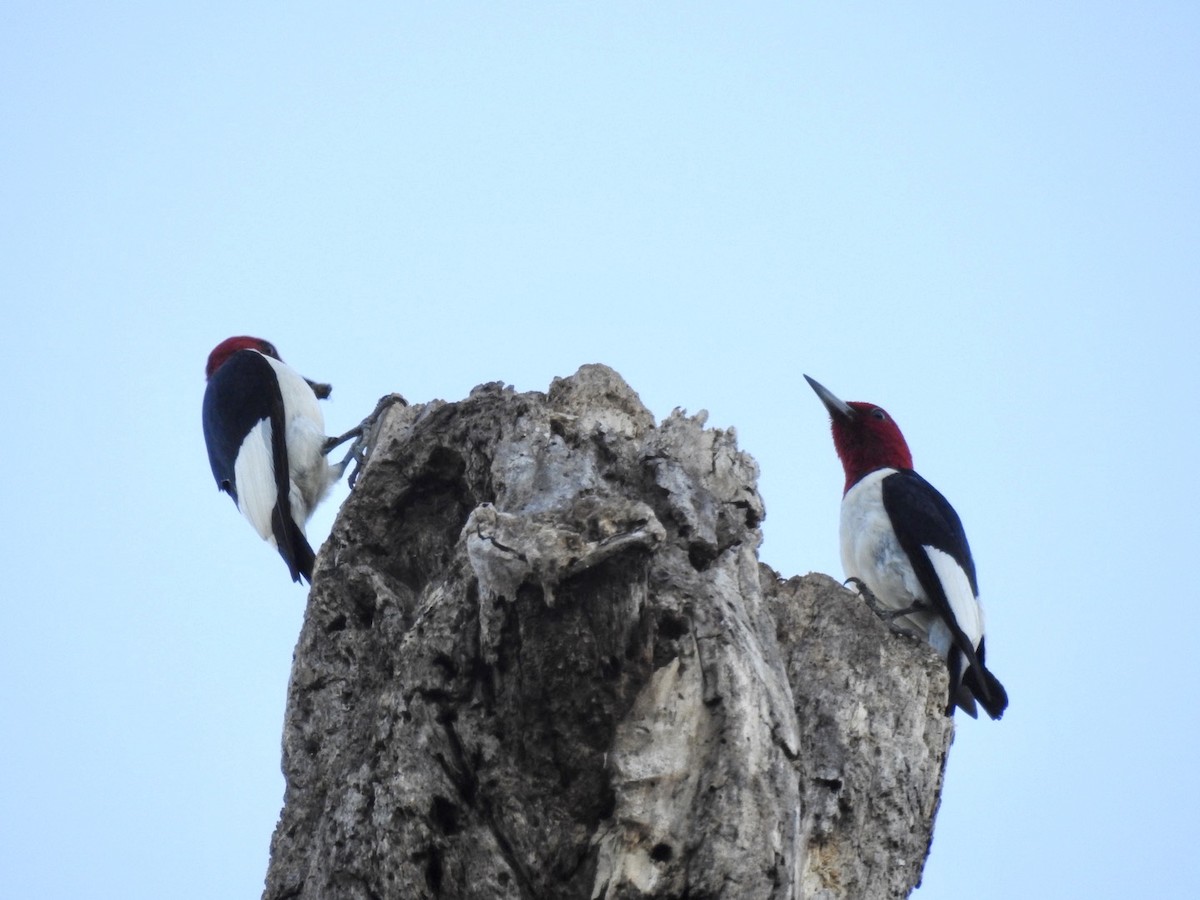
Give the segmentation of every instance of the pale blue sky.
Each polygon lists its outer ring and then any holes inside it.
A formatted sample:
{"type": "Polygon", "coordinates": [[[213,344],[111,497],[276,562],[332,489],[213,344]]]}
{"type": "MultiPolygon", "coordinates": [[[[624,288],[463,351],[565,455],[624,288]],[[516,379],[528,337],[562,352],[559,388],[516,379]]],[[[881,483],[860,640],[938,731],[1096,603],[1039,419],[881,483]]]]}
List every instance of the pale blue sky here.
{"type": "MultiPolygon", "coordinates": [[[[821,406],[800,375],[809,372],[841,396],[885,405],[905,430],[919,470],[956,504],[972,542],[989,619],[989,660],[1012,698],[1003,722],[960,720],[921,900],[1072,897],[1187,896],[1200,887],[1197,664],[1200,593],[1187,561],[1196,555],[1200,402],[1200,8],[1193,3],[837,4],[450,4],[38,3],[8,1],[0,15],[0,290],[7,312],[0,343],[9,485],[2,524],[4,651],[0,656],[0,898],[257,898],[283,790],[278,753],[287,680],[306,595],[212,483],[199,426],[205,356],[220,339],[241,332],[269,338],[298,371],[336,386],[325,413],[332,432],[354,425],[384,392],[456,400],[480,382],[499,380],[533,391],[593,360],[618,368],[656,414],[704,409],[760,462],[767,513],[762,559],[784,573],[835,573],[841,476],[821,406]]],[[[344,486],[312,521],[314,544],[326,536],[344,486]]]]}

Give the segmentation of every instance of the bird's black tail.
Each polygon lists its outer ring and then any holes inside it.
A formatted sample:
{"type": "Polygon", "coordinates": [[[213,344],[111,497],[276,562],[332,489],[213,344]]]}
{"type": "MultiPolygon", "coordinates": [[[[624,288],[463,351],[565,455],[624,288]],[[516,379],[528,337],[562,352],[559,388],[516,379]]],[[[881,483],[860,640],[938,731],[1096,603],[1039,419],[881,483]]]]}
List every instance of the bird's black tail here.
{"type": "Polygon", "coordinates": [[[999,681],[982,663],[982,653],[980,667],[969,667],[963,678],[963,685],[978,701],[993,720],[1000,718],[1008,705],[1008,699],[1007,694],[1003,686],[999,681]]]}
{"type": "Polygon", "coordinates": [[[302,579],[311,585],[315,562],[315,554],[304,533],[291,516],[283,514],[278,504],[272,514],[272,530],[278,550],[288,568],[294,582],[300,583],[302,579]]]}
{"type": "Polygon", "coordinates": [[[985,666],[985,641],[981,640],[975,651],[975,662],[969,662],[966,655],[958,648],[952,648],[947,662],[950,676],[950,687],[946,715],[952,715],[957,705],[973,718],[977,717],[976,700],[993,720],[1000,718],[1008,705],[1007,694],[1002,684],[985,666]]]}

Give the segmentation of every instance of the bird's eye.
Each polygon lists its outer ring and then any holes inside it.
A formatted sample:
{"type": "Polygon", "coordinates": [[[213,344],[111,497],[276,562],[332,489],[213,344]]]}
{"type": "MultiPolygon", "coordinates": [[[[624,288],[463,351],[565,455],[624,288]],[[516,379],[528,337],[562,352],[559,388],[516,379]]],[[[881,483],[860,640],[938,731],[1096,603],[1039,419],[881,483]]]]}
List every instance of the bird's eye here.
{"type": "Polygon", "coordinates": [[[887,415],[885,411],[877,407],[872,409],[870,415],[874,418],[881,421],[886,421],[887,415]]]}

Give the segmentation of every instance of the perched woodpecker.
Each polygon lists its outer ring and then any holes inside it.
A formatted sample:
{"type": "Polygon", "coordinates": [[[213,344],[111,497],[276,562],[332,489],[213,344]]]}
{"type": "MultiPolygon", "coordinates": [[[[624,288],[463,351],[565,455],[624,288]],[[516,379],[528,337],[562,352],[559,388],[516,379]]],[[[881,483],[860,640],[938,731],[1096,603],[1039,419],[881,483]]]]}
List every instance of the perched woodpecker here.
{"type": "Polygon", "coordinates": [[[329,397],[330,386],[309,381],[282,362],[274,345],[262,339],[237,335],[222,342],[209,354],[206,370],[207,385],[203,403],[203,428],[210,464],[219,489],[228,493],[259,535],[277,548],[295,582],[311,581],[315,555],[305,535],[305,525],[311,513],[343,471],[347,461],[331,465],[324,456],[339,440],[326,438],[322,413],[317,400],[329,397]]]}
{"type": "Polygon", "coordinates": [[[975,718],[977,701],[993,719],[999,719],[1009,702],[1003,686],[985,666],[984,615],[979,601],[976,571],[962,523],[947,499],[913,470],[912,455],[898,426],[882,408],[866,402],[844,402],[808,375],[804,376],[830,413],[834,444],[846,476],[840,523],[841,558],[847,577],[863,584],[884,618],[906,622],[926,637],[947,662],[950,678],[947,716],[958,706],[975,718]]]}

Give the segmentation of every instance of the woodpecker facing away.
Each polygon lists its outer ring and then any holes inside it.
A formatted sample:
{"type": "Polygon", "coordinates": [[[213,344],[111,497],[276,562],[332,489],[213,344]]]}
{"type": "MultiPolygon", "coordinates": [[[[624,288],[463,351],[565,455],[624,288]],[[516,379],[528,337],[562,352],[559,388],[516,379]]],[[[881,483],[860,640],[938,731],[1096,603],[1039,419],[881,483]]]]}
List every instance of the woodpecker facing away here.
{"type": "Polygon", "coordinates": [[[979,602],[975,567],[960,519],[946,498],[913,470],[912,455],[898,426],[884,410],[868,402],[844,402],[806,374],[805,378],[829,411],[834,443],[846,477],[840,524],[841,557],[847,577],[865,585],[869,603],[873,594],[877,612],[890,621],[901,620],[924,635],[946,660],[951,680],[946,714],[951,716],[956,706],[976,717],[976,700],[994,720],[1000,718],[1008,703],[1005,689],[985,666],[984,615],[979,602]]]}
{"type": "Polygon", "coordinates": [[[331,386],[308,381],[282,362],[274,345],[262,339],[239,335],[222,341],[209,355],[206,368],[207,386],[203,403],[203,428],[210,464],[219,489],[229,494],[260,536],[277,548],[295,582],[302,578],[311,583],[315,554],[305,535],[304,526],[312,512],[357,453],[358,444],[340,464],[329,464],[325,455],[342,441],[361,435],[361,427],[340,438],[325,438],[323,415],[317,400],[329,397],[331,386]]]}

